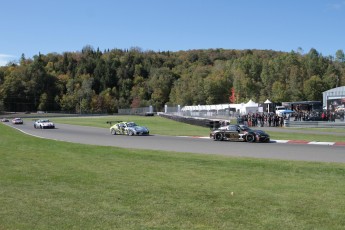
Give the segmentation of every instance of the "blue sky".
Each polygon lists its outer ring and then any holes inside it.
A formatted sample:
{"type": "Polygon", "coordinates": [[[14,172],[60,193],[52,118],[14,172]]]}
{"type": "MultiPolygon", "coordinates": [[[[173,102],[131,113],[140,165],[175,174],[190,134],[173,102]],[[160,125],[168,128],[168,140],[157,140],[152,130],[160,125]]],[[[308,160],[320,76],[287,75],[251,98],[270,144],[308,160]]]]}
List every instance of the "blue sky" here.
{"type": "Polygon", "coordinates": [[[66,51],[80,51],[84,46],[89,45],[100,50],[117,48],[122,49],[128,49],[132,47],[139,47],[143,50],[164,51],[173,51],[197,49],[222,48],[227,49],[263,49],[289,52],[301,48],[306,54],[312,47],[324,56],[333,55],[340,49],[345,50],[345,0],[240,0],[107,0],[88,1],[82,0],[0,0],[0,65],[4,65],[9,61],[17,61],[23,52],[28,59],[39,53],[45,54],[55,52],[61,54],[66,51]]]}

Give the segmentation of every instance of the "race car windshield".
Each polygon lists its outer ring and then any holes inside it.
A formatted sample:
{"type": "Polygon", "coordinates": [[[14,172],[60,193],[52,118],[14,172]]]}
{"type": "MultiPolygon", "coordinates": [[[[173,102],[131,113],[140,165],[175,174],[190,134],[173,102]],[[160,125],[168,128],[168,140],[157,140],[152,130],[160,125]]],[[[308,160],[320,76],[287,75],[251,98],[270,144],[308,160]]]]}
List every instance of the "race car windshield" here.
{"type": "Polygon", "coordinates": [[[137,124],[133,122],[131,122],[127,124],[128,127],[132,127],[137,126],[137,124]]]}
{"type": "Polygon", "coordinates": [[[260,130],[255,130],[255,133],[259,134],[266,135],[266,133],[264,131],[260,130]]]}
{"type": "Polygon", "coordinates": [[[244,125],[241,125],[240,128],[242,131],[250,131],[252,130],[248,127],[244,125]]]}

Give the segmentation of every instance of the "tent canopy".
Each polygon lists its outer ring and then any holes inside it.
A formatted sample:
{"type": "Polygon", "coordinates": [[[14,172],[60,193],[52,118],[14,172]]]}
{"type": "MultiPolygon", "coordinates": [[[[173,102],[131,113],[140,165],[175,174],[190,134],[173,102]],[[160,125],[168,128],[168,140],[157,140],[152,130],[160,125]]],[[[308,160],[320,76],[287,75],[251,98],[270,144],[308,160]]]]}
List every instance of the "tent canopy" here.
{"type": "Polygon", "coordinates": [[[257,107],[258,105],[258,104],[251,100],[249,100],[245,105],[245,107],[257,107]]]}
{"type": "Polygon", "coordinates": [[[253,113],[257,112],[258,108],[258,104],[251,100],[249,100],[245,105],[244,103],[240,111],[242,115],[243,114],[253,113]]]}

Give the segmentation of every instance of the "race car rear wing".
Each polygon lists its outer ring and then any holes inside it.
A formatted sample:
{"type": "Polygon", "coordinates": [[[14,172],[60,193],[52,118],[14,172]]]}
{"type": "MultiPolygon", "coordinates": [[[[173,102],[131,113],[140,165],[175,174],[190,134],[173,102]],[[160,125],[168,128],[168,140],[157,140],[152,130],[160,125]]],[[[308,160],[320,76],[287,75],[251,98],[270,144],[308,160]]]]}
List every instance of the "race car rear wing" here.
{"type": "Polygon", "coordinates": [[[119,123],[124,121],[106,121],[106,123],[112,125],[112,123],[119,123]]]}

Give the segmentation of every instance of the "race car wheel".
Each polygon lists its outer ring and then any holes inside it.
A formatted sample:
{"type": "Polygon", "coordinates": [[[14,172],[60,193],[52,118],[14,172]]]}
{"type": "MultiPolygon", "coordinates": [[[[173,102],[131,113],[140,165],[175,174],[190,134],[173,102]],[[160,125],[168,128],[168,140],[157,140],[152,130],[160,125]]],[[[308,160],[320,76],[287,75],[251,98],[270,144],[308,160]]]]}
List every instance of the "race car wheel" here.
{"type": "Polygon", "coordinates": [[[224,140],[223,139],[223,135],[221,133],[217,133],[216,135],[215,133],[215,140],[220,141],[224,140]]]}
{"type": "Polygon", "coordinates": [[[128,130],[128,134],[129,136],[133,136],[134,134],[132,130],[128,130]]]}
{"type": "Polygon", "coordinates": [[[111,133],[112,135],[116,135],[117,134],[115,129],[111,129],[111,133]]]}
{"type": "Polygon", "coordinates": [[[246,137],[246,141],[249,142],[254,142],[255,140],[255,138],[253,134],[248,134],[246,137]]]}

